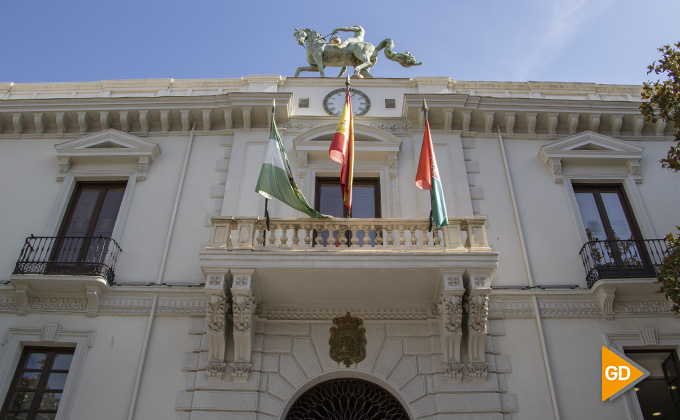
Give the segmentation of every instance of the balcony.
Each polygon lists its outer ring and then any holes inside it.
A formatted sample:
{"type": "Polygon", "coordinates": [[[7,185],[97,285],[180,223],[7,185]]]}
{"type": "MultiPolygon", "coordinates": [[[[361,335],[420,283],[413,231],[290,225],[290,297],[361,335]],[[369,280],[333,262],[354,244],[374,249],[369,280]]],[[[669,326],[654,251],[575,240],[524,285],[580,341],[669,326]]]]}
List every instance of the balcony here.
{"type": "Polygon", "coordinates": [[[302,306],[364,302],[368,296],[372,302],[391,306],[417,302],[428,306],[437,301],[443,273],[491,278],[496,269],[498,256],[488,245],[485,230],[486,219],[482,217],[450,218],[448,226],[428,231],[429,223],[427,219],[329,219],[291,218],[271,219],[268,231],[264,219],[252,217],[214,217],[212,221],[211,240],[200,254],[201,267],[205,274],[250,272],[255,280],[253,292],[266,309],[266,305],[294,305],[302,306]]]}
{"type": "Polygon", "coordinates": [[[651,240],[611,240],[589,241],[581,247],[580,254],[587,274],[586,279],[588,287],[592,288],[595,283],[601,279],[642,278],[657,278],[658,269],[667,254],[667,247],[664,239],[653,239],[651,240]]]}
{"type": "Polygon", "coordinates": [[[103,278],[109,286],[114,280],[115,276],[114,269],[116,261],[121,250],[116,241],[111,238],[101,237],[38,237],[32,236],[27,238],[15,267],[13,275],[39,275],[80,276],[93,276],[103,278]]]}

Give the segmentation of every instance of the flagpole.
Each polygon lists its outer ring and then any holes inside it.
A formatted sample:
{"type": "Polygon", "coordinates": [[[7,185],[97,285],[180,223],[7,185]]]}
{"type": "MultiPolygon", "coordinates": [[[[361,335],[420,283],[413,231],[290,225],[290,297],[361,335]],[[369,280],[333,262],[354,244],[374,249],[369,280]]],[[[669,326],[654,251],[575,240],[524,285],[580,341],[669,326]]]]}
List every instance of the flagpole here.
{"type": "MultiPolygon", "coordinates": [[[[433,219],[432,199],[433,189],[430,189],[430,201],[431,209],[429,215],[429,221],[428,232],[432,231],[433,219]]],[[[429,109],[426,103],[426,101],[424,97],[423,100],[422,110],[424,114],[424,118],[425,124],[426,126],[428,123],[428,113],[429,109]]],[[[429,181],[432,182],[432,180],[429,181]]]]}
{"type": "MultiPolygon", "coordinates": [[[[345,84],[348,94],[349,94],[350,80],[350,76],[348,72],[346,79],[345,84]]],[[[351,219],[352,217],[352,209],[350,206],[350,209],[348,213],[348,219],[351,219]]],[[[350,118],[354,117],[351,114],[353,112],[351,108],[351,103],[350,101],[350,118]]],[[[354,152],[352,149],[352,153],[354,152]]]]}

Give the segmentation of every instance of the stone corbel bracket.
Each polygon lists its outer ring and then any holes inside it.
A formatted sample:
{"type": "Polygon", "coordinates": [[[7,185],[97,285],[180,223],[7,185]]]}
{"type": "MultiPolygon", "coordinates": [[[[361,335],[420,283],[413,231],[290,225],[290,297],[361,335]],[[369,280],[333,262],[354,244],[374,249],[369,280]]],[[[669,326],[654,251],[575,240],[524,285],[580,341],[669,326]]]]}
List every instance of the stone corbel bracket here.
{"type": "Polygon", "coordinates": [[[445,377],[447,382],[461,382],[463,375],[463,364],[461,358],[461,344],[463,333],[463,297],[465,293],[463,275],[463,271],[446,271],[441,273],[438,301],[440,318],[441,337],[445,377]]]}
{"type": "Polygon", "coordinates": [[[247,381],[251,364],[253,333],[253,316],[256,308],[255,293],[254,269],[235,269],[230,271],[233,279],[231,290],[233,321],[234,355],[233,363],[231,365],[232,370],[231,374],[233,382],[243,382],[247,381]]]}
{"type": "Polygon", "coordinates": [[[487,364],[485,360],[485,355],[486,337],[488,333],[487,324],[489,295],[491,291],[490,282],[492,273],[471,271],[466,273],[465,280],[465,284],[467,299],[466,310],[467,308],[467,335],[468,355],[469,359],[468,366],[468,376],[471,381],[485,381],[487,377],[487,364]]]}
{"type": "Polygon", "coordinates": [[[208,347],[209,354],[206,366],[206,380],[213,382],[218,382],[222,380],[226,367],[225,359],[226,341],[226,313],[227,297],[226,293],[228,276],[226,272],[205,272],[206,277],[205,288],[207,308],[206,312],[208,347]]]}

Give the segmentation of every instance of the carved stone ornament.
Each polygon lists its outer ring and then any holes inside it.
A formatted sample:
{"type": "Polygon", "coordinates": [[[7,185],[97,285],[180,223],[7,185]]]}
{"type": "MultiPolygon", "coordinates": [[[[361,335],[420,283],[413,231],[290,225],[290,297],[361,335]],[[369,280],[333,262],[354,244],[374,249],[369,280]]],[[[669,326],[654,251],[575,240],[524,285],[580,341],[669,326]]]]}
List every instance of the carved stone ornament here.
{"type": "Polygon", "coordinates": [[[247,380],[248,375],[250,368],[253,365],[250,363],[242,360],[240,361],[232,362],[230,365],[232,369],[231,375],[233,380],[247,380]]]}
{"type": "Polygon", "coordinates": [[[468,375],[471,380],[485,380],[487,376],[487,371],[488,367],[487,363],[483,362],[473,362],[468,364],[468,375]]]}
{"type": "Polygon", "coordinates": [[[243,333],[249,332],[251,328],[251,316],[253,299],[249,296],[243,295],[234,295],[232,305],[234,330],[243,333]]]}
{"type": "Polygon", "coordinates": [[[220,381],[222,378],[227,364],[220,360],[214,359],[207,362],[206,367],[206,379],[209,381],[220,381]]]}
{"type": "Polygon", "coordinates": [[[458,381],[462,380],[463,374],[463,364],[455,362],[443,363],[443,369],[445,373],[445,378],[453,380],[458,381]]]}
{"type": "Polygon", "coordinates": [[[470,307],[469,312],[469,326],[471,330],[480,333],[486,332],[486,322],[488,315],[488,296],[475,296],[470,298],[469,303],[470,307]]]}
{"type": "Polygon", "coordinates": [[[348,367],[353,363],[357,364],[366,358],[366,343],[365,330],[362,326],[363,320],[359,318],[353,318],[349,312],[343,317],[337,317],[332,320],[335,326],[330,329],[331,336],[329,341],[330,347],[330,355],[331,359],[348,367]]]}
{"type": "Polygon", "coordinates": [[[444,317],[444,325],[447,332],[456,333],[462,331],[463,308],[461,296],[445,296],[442,300],[442,305],[444,317]]]}
{"type": "Polygon", "coordinates": [[[225,310],[226,298],[220,295],[210,295],[207,300],[208,302],[206,318],[207,318],[208,329],[210,333],[217,334],[221,333],[225,331],[226,318],[225,317],[225,310]]]}

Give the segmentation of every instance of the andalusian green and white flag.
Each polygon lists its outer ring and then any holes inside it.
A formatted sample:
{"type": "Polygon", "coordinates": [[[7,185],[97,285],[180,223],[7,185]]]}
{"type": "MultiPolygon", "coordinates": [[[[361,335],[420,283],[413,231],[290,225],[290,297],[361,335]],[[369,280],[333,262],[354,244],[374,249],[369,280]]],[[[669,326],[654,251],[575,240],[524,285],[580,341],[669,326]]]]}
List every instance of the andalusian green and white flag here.
{"type": "Polygon", "coordinates": [[[293,178],[285,151],[273,118],[272,119],[270,137],[264,159],[256,186],[255,191],[268,199],[272,198],[276,198],[289,206],[306,214],[314,218],[321,218],[326,217],[310,206],[297,186],[293,178]]]}

